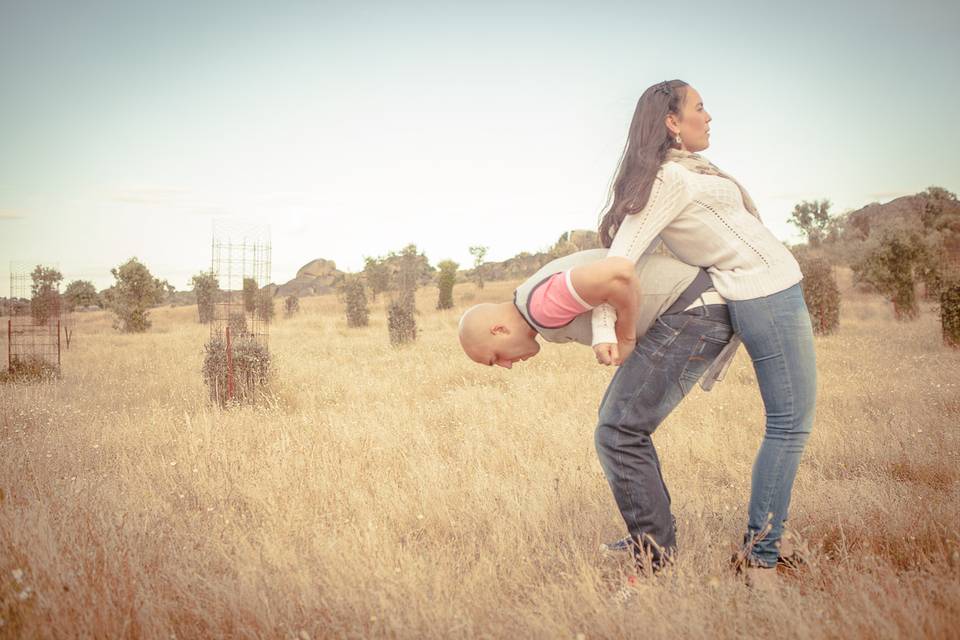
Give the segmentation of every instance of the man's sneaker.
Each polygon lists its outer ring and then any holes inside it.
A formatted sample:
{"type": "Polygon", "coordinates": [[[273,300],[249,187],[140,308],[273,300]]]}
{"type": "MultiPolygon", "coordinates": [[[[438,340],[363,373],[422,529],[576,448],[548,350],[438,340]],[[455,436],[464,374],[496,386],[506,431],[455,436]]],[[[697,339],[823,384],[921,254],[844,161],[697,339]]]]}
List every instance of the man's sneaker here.
{"type": "Polygon", "coordinates": [[[634,541],[628,534],[628,536],[613,542],[600,543],[600,551],[603,553],[609,553],[614,554],[631,552],[634,546],[634,541]]]}

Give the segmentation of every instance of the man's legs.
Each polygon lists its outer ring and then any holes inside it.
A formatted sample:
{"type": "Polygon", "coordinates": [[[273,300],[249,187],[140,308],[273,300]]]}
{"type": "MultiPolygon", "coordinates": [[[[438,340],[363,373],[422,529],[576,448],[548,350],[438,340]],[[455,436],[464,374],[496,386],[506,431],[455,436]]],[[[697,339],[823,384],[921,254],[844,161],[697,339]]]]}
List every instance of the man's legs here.
{"type": "Polygon", "coordinates": [[[676,548],[675,530],[670,510],[670,496],[662,478],[659,461],[650,436],[693,386],[730,339],[732,334],[726,307],[722,305],[709,305],[678,314],[661,317],[639,341],[635,350],[617,370],[601,403],[595,438],[600,461],[631,536],[644,552],[650,553],[656,567],[676,548]]]}

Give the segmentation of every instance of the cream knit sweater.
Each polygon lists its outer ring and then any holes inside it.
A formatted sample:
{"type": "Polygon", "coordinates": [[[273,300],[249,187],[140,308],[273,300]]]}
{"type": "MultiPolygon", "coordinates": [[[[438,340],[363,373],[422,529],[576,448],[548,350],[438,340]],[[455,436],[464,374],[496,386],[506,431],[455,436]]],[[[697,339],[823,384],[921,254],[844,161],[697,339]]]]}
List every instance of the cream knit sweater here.
{"type": "MultiPolygon", "coordinates": [[[[695,173],[674,162],[666,162],[659,171],[646,206],[639,212],[626,216],[615,235],[607,256],[623,256],[635,261],[657,245],[656,236],[684,263],[707,268],[717,291],[727,300],[743,300],[764,297],[791,287],[803,278],[798,263],[787,249],[758,219],[744,208],[742,196],[736,184],[722,177],[695,173]]],[[[593,344],[617,342],[614,329],[616,313],[612,306],[604,304],[593,310],[593,344]]]]}

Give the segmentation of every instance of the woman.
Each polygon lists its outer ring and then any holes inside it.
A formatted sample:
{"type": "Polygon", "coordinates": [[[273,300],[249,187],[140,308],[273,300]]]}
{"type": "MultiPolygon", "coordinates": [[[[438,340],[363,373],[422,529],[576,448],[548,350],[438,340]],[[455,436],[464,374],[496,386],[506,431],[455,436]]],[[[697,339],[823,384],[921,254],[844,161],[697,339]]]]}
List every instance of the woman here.
{"type": "MultiPolygon", "coordinates": [[[[816,376],[812,328],[800,285],[802,275],[794,257],[761,222],[749,194],[733,179],[696,153],[709,147],[710,118],[697,91],[682,80],[674,80],[649,87],[638,101],[607,209],[599,227],[600,240],[612,256],[625,256],[634,260],[654,249],[661,241],[683,262],[708,269],[716,291],[727,301],[731,324],[753,361],[766,413],[765,435],[753,468],[747,528],[740,557],[752,582],[769,585],[773,580],[796,471],[814,419],[816,376]]],[[[598,453],[632,537],[643,546],[643,490],[624,495],[649,437],[627,423],[601,416],[597,431],[598,453]]],[[[617,315],[606,304],[594,310],[593,325],[594,347],[600,362],[620,362],[613,326],[617,315]]]]}

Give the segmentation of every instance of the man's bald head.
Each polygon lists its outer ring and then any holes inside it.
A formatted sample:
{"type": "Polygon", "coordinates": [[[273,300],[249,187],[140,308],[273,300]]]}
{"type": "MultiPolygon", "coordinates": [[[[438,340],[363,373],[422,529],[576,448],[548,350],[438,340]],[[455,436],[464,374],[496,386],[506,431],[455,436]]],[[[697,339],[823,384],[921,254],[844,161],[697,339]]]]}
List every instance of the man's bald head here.
{"type": "Polygon", "coordinates": [[[461,346],[468,357],[480,364],[491,365],[497,364],[509,368],[518,360],[524,360],[536,354],[540,347],[535,338],[536,333],[530,329],[512,303],[480,303],[468,309],[460,319],[458,334],[461,346]]]}

